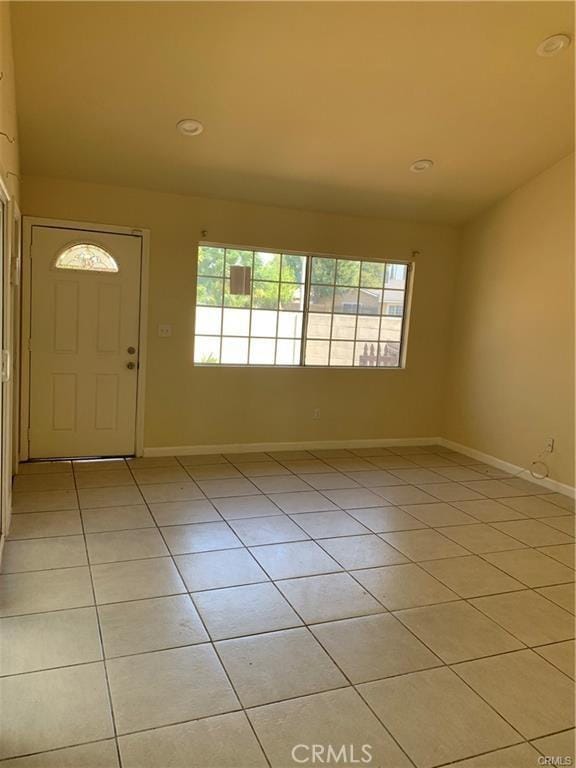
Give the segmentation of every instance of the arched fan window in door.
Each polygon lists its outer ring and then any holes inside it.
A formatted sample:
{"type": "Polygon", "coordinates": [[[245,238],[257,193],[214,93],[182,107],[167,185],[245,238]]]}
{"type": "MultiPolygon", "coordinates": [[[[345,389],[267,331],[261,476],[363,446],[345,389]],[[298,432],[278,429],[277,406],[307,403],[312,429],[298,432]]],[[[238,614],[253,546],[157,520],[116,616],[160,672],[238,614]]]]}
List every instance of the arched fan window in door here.
{"type": "Polygon", "coordinates": [[[55,268],[67,270],[89,271],[116,273],[119,271],[118,264],[111,254],[99,246],[87,243],[80,243],[68,247],[63,250],[56,259],[55,268]]]}

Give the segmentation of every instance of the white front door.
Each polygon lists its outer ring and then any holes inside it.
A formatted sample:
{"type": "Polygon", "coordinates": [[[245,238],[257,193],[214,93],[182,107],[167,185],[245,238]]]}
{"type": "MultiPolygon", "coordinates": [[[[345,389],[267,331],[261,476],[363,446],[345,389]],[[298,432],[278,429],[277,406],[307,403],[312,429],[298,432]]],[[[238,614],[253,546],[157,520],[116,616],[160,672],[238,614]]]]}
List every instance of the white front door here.
{"type": "Polygon", "coordinates": [[[30,458],[130,455],[135,452],[138,364],[139,316],[142,246],[141,236],[34,225],[32,229],[29,452],[30,458]]]}

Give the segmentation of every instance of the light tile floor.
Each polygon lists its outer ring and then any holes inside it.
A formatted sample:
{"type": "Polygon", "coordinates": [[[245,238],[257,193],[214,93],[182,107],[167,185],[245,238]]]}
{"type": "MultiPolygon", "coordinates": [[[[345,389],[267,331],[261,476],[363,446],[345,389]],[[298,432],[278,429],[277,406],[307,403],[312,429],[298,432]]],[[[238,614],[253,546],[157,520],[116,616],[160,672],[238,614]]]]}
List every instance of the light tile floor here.
{"type": "Polygon", "coordinates": [[[449,764],[469,768],[537,767],[543,756],[574,759],[574,501],[435,445],[368,449],[306,451],[25,464],[15,481],[13,522],[0,577],[0,703],[2,711],[1,768],[239,768],[311,765],[311,745],[318,745],[315,764],[328,763],[345,746],[337,765],[357,765],[369,745],[372,765],[387,768],[430,768],[449,764]]]}

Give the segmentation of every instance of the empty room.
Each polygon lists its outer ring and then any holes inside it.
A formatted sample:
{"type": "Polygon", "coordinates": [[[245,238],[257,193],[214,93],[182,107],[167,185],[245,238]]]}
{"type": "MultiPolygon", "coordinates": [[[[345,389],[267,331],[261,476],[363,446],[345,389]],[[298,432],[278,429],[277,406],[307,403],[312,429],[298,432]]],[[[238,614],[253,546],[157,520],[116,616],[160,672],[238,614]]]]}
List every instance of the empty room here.
{"type": "Polygon", "coordinates": [[[531,768],[574,765],[575,529],[574,2],[514,1],[80,1],[0,0],[0,768],[442,768],[531,768]]]}

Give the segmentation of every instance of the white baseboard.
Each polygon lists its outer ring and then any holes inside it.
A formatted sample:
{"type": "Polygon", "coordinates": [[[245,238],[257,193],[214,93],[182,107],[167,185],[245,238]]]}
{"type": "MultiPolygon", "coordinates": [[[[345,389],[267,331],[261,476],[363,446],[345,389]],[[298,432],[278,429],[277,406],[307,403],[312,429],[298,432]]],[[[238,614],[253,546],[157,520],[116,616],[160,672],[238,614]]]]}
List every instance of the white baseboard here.
{"type": "Polygon", "coordinates": [[[524,478],[547,489],[561,493],[572,498],[576,498],[576,489],[569,485],[547,478],[536,478],[531,475],[529,469],[519,466],[453,441],[443,438],[438,438],[439,445],[469,456],[476,459],[481,462],[488,464],[514,475],[522,474],[524,478]]]}
{"type": "Polygon", "coordinates": [[[427,445],[440,444],[440,438],[432,437],[422,438],[368,439],[289,442],[246,443],[210,445],[193,445],[144,448],[144,456],[157,457],[179,455],[189,455],[231,453],[243,453],[300,450],[340,449],[395,446],[408,445],[427,445]]]}
{"type": "Polygon", "coordinates": [[[514,475],[524,475],[527,479],[548,489],[572,497],[576,497],[576,488],[548,478],[542,479],[534,478],[527,469],[442,437],[420,437],[418,438],[395,438],[373,439],[335,440],[288,442],[245,443],[151,447],[144,449],[144,456],[154,457],[187,455],[262,452],[298,450],[339,449],[398,446],[407,445],[439,445],[464,454],[514,475]]]}

